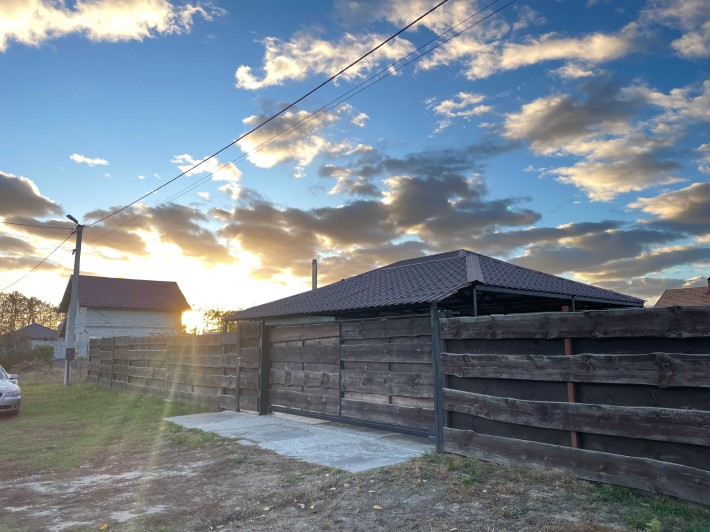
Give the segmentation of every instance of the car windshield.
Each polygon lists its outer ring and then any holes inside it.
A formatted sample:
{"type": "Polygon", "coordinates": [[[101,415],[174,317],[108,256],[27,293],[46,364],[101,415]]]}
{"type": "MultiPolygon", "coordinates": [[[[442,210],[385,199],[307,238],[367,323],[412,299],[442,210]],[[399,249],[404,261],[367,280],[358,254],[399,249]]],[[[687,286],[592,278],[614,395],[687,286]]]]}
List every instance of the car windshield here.
{"type": "Polygon", "coordinates": [[[0,380],[8,380],[9,378],[8,374],[5,371],[2,367],[1,365],[0,367],[0,380]]]}

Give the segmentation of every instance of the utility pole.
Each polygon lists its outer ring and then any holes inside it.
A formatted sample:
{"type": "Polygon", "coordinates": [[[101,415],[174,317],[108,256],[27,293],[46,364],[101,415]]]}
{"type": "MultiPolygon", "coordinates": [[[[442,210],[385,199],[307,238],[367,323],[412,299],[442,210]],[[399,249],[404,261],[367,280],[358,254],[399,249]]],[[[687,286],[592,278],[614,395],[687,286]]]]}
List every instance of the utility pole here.
{"type": "Polygon", "coordinates": [[[83,227],[73,216],[67,215],[68,219],[75,223],[76,245],[74,252],[74,269],[71,287],[71,296],[70,303],[67,315],[65,330],[65,337],[67,344],[65,355],[64,385],[69,385],[69,366],[70,360],[74,360],[76,352],[75,341],[75,325],[78,302],[78,289],[80,269],[80,259],[83,227]]]}

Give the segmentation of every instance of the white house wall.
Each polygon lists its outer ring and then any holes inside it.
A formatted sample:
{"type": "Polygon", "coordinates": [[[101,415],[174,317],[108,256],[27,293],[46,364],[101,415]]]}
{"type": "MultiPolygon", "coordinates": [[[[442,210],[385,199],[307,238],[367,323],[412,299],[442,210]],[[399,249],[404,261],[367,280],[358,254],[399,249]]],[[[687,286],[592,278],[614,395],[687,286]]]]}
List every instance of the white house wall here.
{"type": "Polygon", "coordinates": [[[180,334],[181,330],[181,311],[156,311],[117,309],[95,309],[80,307],[76,315],[75,336],[78,356],[88,356],[89,339],[93,337],[144,336],[180,334]]]}

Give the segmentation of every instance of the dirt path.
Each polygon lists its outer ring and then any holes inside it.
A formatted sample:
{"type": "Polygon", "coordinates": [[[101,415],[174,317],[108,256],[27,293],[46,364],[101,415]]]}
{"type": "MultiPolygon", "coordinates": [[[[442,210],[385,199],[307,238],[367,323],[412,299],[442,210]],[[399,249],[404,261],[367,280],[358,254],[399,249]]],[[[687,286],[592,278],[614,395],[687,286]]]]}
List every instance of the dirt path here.
{"type": "Polygon", "coordinates": [[[607,504],[595,499],[593,485],[551,473],[536,473],[448,456],[427,456],[400,465],[355,475],[316,466],[228,440],[212,441],[198,448],[162,440],[149,451],[130,457],[107,457],[103,463],[86,464],[77,471],[26,476],[20,471],[0,470],[0,530],[99,530],[105,524],[108,530],[272,530],[276,531],[321,530],[508,530],[587,531],[624,529],[620,515],[607,504]]]}

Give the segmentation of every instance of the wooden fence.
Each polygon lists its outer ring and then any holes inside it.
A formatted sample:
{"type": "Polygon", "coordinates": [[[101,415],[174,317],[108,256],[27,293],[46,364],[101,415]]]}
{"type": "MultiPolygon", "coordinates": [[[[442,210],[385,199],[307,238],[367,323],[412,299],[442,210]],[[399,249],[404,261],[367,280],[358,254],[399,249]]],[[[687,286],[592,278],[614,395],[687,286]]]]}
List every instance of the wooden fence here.
{"type": "Polygon", "coordinates": [[[249,409],[263,414],[277,410],[357,423],[379,424],[398,430],[435,434],[439,450],[500,462],[561,469],[576,477],[636,487],[710,505],[710,307],[693,307],[515,315],[440,319],[434,308],[430,316],[347,321],[287,326],[266,326],[260,322],[239,323],[237,333],[196,337],[109,338],[91,341],[89,380],[100,385],[135,393],[151,393],[166,398],[200,402],[216,409],[249,409]]]}
{"type": "Polygon", "coordinates": [[[442,319],[440,328],[442,341],[442,385],[443,450],[502,463],[517,463],[544,468],[559,468],[576,477],[634,487],[710,504],[710,308],[700,309],[689,308],[532,314],[491,317],[442,319]]]}
{"type": "Polygon", "coordinates": [[[106,387],[137,394],[151,394],[167,399],[200,403],[215,409],[236,409],[238,403],[241,409],[257,410],[258,371],[259,365],[261,329],[257,323],[242,325],[237,333],[198,336],[178,336],[126,337],[91,339],[90,346],[87,381],[106,387]]]}

